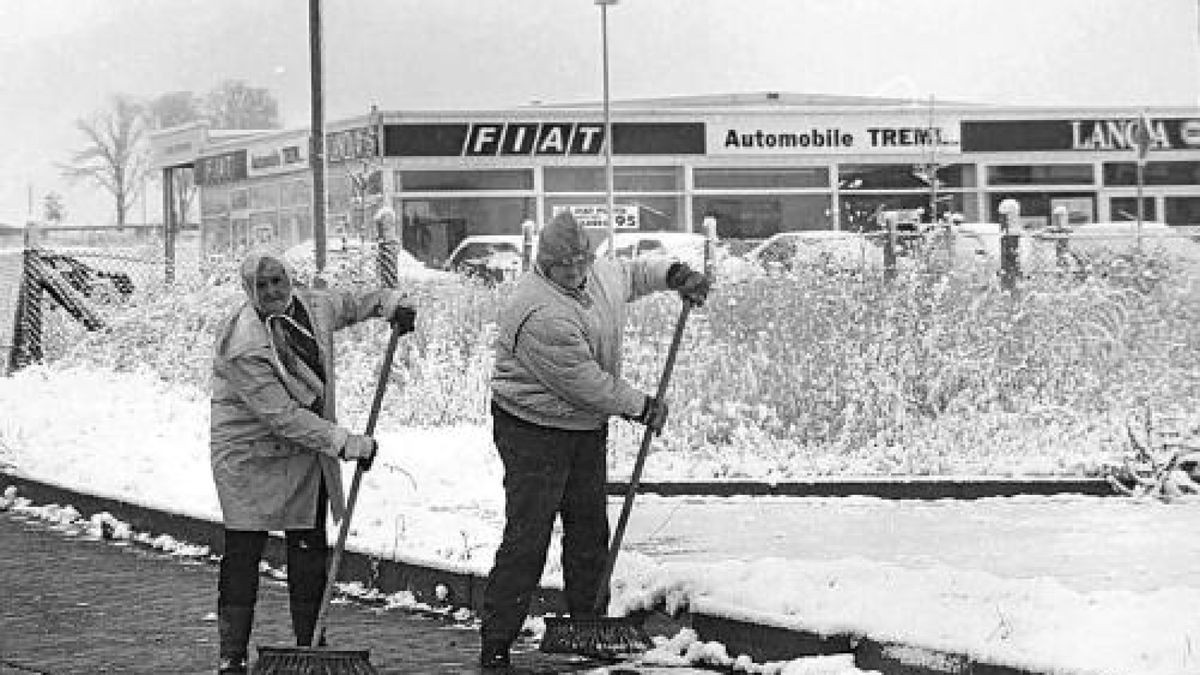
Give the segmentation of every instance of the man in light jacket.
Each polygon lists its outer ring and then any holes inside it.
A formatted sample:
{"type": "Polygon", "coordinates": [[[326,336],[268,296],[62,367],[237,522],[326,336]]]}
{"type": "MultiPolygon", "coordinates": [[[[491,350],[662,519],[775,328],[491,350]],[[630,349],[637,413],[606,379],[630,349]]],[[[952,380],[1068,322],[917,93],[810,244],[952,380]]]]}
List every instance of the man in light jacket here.
{"type": "Polygon", "coordinates": [[[218,584],[219,673],[245,673],[259,577],[259,565],[269,530],[286,532],[289,599],[293,630],[299,646],[310,646],[325,582],[327,558],[326,509],[331,509],[336,522],[346,512],[338,460],[371,460],[377,448],[372,438],[351,432],[335,423],[334,331],[373,316],[392,320],[403,333],[413,330],[416,311],[403,293],[385,289],[366,292],[332,291],[296,288],[292,271],[282,258],[253,252],[240,265],[240,278],[248,298],[218,326],[213,365],[210,444],[212,470],[223,518],[224,542],[218,584]]]}
{"type": "Polygon", "coordinates": [[[566,601],[572,617],[592,615],[607,552],[609,532],[605,498],[607,426],[613,414],[661,430],[667,416],[667,405],[621,378],[620,357],[628,303],[651,292],[674,289],[695,305],[704,303],[709,287],[705,276],[682,263],[663,258],[595,259],[588,236],[569,211],[562,211],[540,232],[534,268],[522,277],[500,313],[491,386],[494,441],[505,468],[506,524],[483,595],[480,664],[486,668],[508,668],[511,645],[518,635],[544,567],[555,516],[561,516],[563,527],[562,562],[566,601]]]}

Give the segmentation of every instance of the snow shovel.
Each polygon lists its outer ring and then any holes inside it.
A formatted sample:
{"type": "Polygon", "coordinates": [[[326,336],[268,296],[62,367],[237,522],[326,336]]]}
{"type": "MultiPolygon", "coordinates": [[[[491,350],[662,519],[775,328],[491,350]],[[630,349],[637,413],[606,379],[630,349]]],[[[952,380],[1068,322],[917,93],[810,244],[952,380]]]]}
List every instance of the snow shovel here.
{"type": "MultiPolygon", "coordinates": [[[[652,646],[649,636],[639,622],[629,617],[607,617],[608,590],[647,454],[654,432],[648,425],[645,430],[624,499],[622,510],[610,544],[607,557],[596,592],[594,607],[595,616],[583,617],[546,617],[544,635],[540,647],[541,652],[575,654],[601,659],[617,659],[633,654],[644,652],[652,646]]],[[[656,392],[656,400],[664,400],[677,353],[691,308],[691,302],[684,300],[656,392]]]]}
{"type": "MultiPolygon", "coordinates": [[[[313,632],[315,647],[258,647],[259,657],[253,670],[254,675],[318,674],[327,675],[374,675],[379,673],[369,661],[369,650],[337,650],[324,647],[327,612],[333,593],[363,475],[371,467],[374,457],[369,460],[358,460],[337,541],[332,553],[327,579],[313,632]]],[[[400,336],[399,328],[393,324],[377,383],[365,433],[369,437],[374,433],[393,360],[400,336]]]]}

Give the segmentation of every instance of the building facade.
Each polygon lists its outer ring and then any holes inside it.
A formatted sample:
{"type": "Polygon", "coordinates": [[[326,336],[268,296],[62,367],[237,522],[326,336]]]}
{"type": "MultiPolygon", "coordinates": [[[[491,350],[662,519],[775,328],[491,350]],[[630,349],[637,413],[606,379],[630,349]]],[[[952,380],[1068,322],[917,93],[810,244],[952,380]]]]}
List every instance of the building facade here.
{"type": "MultiPolygon", "coordinates": [[[[967,221],[997,221],[1000,201],[1015,198],[1027,227],[1045,226],[1057,207],[1066,207],[1074,224],[1137,218],[1139,122],[1145,112],[1147,153],[1141,174],[1144,218],[1176,225],[1200,225],[1200,109],[1025,108],[771,94],[615,102],[611,116],[615,222],[618,228],[696,231],[707,216],[715,218],[720,238],[760,239],[780,231],[807,229],[875,230],[881,210],[919,210],[927,218],[955,213],[967,221]]],[[[330,124],[325,136],[328,239],[371,237],[370,216],[384,203],[395,209],[405,249],[428,264],[438,265],[462,238],[472,234],[519,233],[522,221],[546,222],[560,209],[569,209],[587,225],[604,226],[607,189],[604,122],[597,106],[533,106],[499,111],[379,112],[330,124]]],[[[308,132],[304,129],[212,138],[199,126],[159,132],[153,139],[157,167],[190,168],[199,187],[203,247],[210,252],[235,251],[257,243],[294,244],[313,237],[308,132]]]]}

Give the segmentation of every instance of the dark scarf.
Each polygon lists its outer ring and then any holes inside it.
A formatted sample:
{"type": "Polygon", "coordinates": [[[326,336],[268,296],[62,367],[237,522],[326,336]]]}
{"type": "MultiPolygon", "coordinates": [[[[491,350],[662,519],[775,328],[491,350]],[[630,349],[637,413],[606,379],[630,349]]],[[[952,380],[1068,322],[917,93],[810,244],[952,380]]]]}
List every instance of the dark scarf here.
{"type": "Polygon", "coordinates": [[[324,404],[322,396],[325,382],[325,372],[321,361],[319,346],[313,334],[311,320],[303,306],[294,299],[284,313],[268,315],[263,320],[271,338],[273,350],[285,375],[284,386],[295,399],[314,413],[321,414],[324,404]]]}

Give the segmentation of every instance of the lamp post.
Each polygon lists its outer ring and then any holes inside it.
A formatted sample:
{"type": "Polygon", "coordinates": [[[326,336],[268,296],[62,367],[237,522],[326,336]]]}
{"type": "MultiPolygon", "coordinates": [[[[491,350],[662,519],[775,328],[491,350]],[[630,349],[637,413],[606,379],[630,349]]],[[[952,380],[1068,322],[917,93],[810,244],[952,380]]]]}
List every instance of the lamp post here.
{"type": "Polygon", "coordinates": [[[614,178],[612,152],[613,142],[610,109],[608,43],[607,30],[607,12],[609,5],[617,5],[617,0],[594,0],[595,5],[599,5],[601,12],[601,30],[602,52],[604,136],[605,158],[606,201],[606,212],[608,235],[608,252],[610,257],[615,257],[615,218],[614,195],[614,178]]]}

